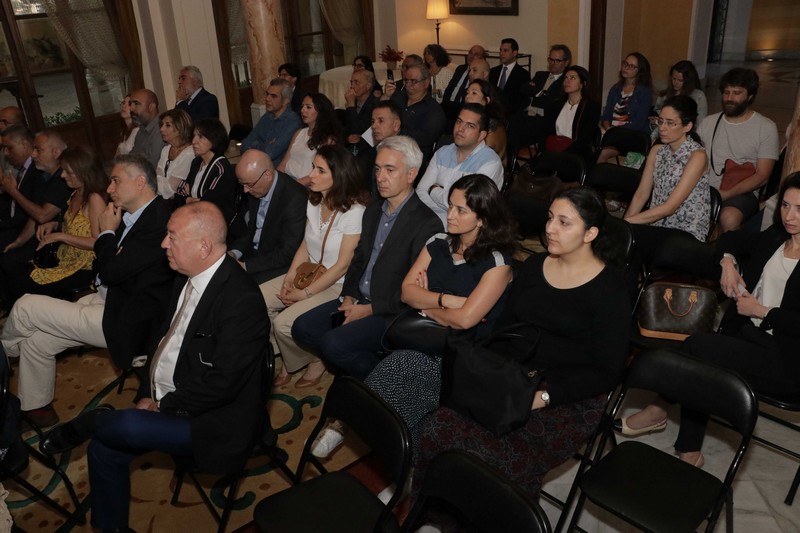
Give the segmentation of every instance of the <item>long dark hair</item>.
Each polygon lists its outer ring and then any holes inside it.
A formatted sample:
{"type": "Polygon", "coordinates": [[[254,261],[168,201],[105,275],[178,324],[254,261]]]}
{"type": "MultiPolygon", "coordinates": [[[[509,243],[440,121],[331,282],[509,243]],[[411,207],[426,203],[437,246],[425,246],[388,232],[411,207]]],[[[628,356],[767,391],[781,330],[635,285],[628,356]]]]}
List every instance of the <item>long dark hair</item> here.
{"type": "Polygon", "coordinates": [[[696,90],[700,88],[700,82],[698,73],[693,63],[688,60],[681,60],[676,63],[670,68],[667,87],[660,94],[668,98],[676,96],[677,94],[690,95],[696,90]],[[679,73],[683,76],[683,82],[680,93],[675,93],[671,80],[673,71],[679,73]]]}
{"type": "MultiPolygon", "coordinates": [[[[644,55],[639,52],[633,52],[626,55],[625,58],[632,56],[637,58],[638,64],[637,77],[636,75],[635,82],[636,86],[640,85],[645,87],[652,88],[652,79],[650,63],[644,55]]],[[[625,81],[622,75],[622,70],[620,70],[618,85],[622,88],[624,85],[625,81]]]]}
{"type": "MultiPolygon", "coordinates": [[[[482,223],[474,243],[462,253],[467,262],[487,257],[495,251],[512,256],[518,247],[515,224],[502,196],[494,182],[486,176],[481,174],[470,174],[462,177],[454,183],[450,189],[450,195],[455,190],[462,190],[468,206],[482,223]]],[[[461,235],[450,235],[451,252],[455,253],[461,245],[461,235]]]]}
{"type": "Polygon", "coordinates": [[[790,174],[786,177],[780,187],[777,206],[773,214],[773,223],[776,227],[783,228],[784,232],[786,231],[783,225],[781,213],[781,205],[784,199],[785,194],[788,189],[792,188],[800,190],[800,171],[797,171],[790,174]]]}
{"type": "Polygon", "coordinates": [[[485,80],[481,79],[475,79],[467,85],[477,84],[483,95],[487,100],[486,110],[490,121],[490,130],[495,131],[498,125],[505,125],[505,112],[497,91],[496,87],[485,80]]]}
{"type": "MultiPolygon", "coordinates": [[[[329,209],[345,212],[354,204],[359,203],[366,206],[370,199],[369,193],[362,188],[363,181],[358,164],[351,152],[340,145],[324,145],[318,148],[316,155],[322,157],[329,167],[333,181],[333,185],[324,198],[325,204],[329,209]]],[[[319,192],[310,191],[309,196],[309,202],[313,205],[319,205],[323,200],[323,195],[319,192]]]]}
{"type": "Polygon", "coordinates": [[[216,156],[223,156],[228,147],[229,141],[227,130],[223,124],[217,118],[203,118],[194,123],[194,129],[211,143],[211,151],[216,156]]]}
{"type": "Polygon", "coordinates": [[[61,154],[60,161],[61,166],[68,165],[73,174],[82,182],[83,188],[81,200],[84,205],[87,201],[92,193],[99,194],[106,202],[108,198],[106,190],[109,184],[109,179],[104,170],[102,160],[98,151],[91,147],[79,145],[74,147],[68,148],[61,154]]]}
{"type": "Polygon", "coordinates": [[[310,150],[318,149],[321,145],[326,144],[332,141],[338,143],[341,141],[342,133],[342,128],[339,121],[336,116],[333,105],[326,95],[319,93],[312,92],[307,94],[306,97],[310,98],[314,107],[318,114],[313,131],[309,134],[308,146],[310,150]]]}
{"type": "Polygon", "coordinates": [[[586,187],[567,189],[556,195],[553,201],[560,199],[565,199],[575,208],[587,231],[592,227],[598,228],[598,234],[591,244],[592,251],[595,256],[606,264],[618,264],[619,258],[615,257],[613,244],[606,230],[606,222],[609,215],[604,202],[593,189],[586,187]]]}

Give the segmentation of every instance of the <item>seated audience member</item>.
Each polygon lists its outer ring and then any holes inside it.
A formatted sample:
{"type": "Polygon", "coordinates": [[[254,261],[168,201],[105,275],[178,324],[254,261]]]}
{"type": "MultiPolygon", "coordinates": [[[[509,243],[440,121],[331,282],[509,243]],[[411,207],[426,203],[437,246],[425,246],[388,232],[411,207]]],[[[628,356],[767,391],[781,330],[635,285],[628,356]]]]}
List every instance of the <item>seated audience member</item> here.
{"type": "Polygon", "coordinates": [[[180,109],[173,109],[160,114],[161,131],[162,139],[167,144],[162,150],[156,169],[160,195],[165,199],[171,199],[182,182],[186,180],[195,155],[192,145],[192,140],[194,127],[192,120],[186,112],[180,109]]]}
{"type": "MultiPolygon", "coordinates": [[[[601,116],[601,127],[604,132],[612,127],[622,127],[649,133],[650,129],[648,117],[653,103],[652,94],[652,80],[649,61],[640,52],[632,52],[622,60],[619,81],[610,90],[607,97],[606,105],[601,116]]],[[[618,155],[618,151],[610,146],[602,150],[598,157],[597,162],[602,163],[618,155]]]]}
{"type": "MultiPolygon", "coordinates": [[[[529,419],[524,426],[499,437],[471,419],[442,406],[422,420],[414,445],[416,450],[413,478],[413,491],[418,492],[430,461],[442,451],[450,448],[468,450],[507,475],[533,497],[538,496],[545,473],[575,455],[601,420],[608,393],[620,381],[628,351],[630,306],[621,275],[608,263],[610,244],[604,229],[607,212],[601,199],[589,189],[575,188],[560,193],[552,203],[546,232],[549,252],[531,256],[517,272],[502,313],[494,325],[494,331],[520,322],[526,325],[514,331],[528,340],[496,341],[488,346],[497,353],[525,353],[538,338],[534,365],[545,375],[539,390],[535,393],[529,419]]],[[[436,307],[434,302],[427,301],[425,307],[436,307]]]]}
{"type": "Polygon", "coordinates": [[[247,232],[230,245],[230,253],[259,285],[278,276],[285,274],[303,237],[306,220],[307,191],[292,178],[275,170],[269,157],[263,152],[252,149],[243,153],[236,167],[236,176],[245,193],[249,195],[245,204],[247,232]]]}
{"type": "MultiPolygon", "coordinates": [[[[800,173],[795,173],[786,178],[779,193],[779,209],[775,212],[774,225],[764,232],[755,234],[739,231],[723,234],[718,242],[716,258],[721,266],[720,285],[725,294],[734,300],[725,313],[721,325],[721,333],[698,333],[684,340],[681,350],[697,358],[734,371],[743,376],[756,392],[783,395],[797,395],[800,390],[797,348],[800,337],[800,270],[797,266],[800,255],[800,173]]],[[[698,467],[703,467],[702,444],[708,417],[682,406],[680,427],[675,447],[683,461],[698,467]]],[[[617,430],[632,436],[662,429],[666,426],[667,415],[664,402],[658,402],[629,417],[616,421],[617,430]]]]}
{"type": "MultiPolygon", "coordinates": [[[[676,62],[670,69],[669,74],[669,82],[667,86],[659,95],[654,105],[654,109],[657,115],[663,106],[665,101],[680,94],[691,97],[697,103],[697,125],[701,124],[705,118],[708,111],[707,100],[704,92],[702,91],[699,76],[693,62],[686,60],[676,62]]],[[[657,132],[655,136],[657,139],[657,132]]]]}
{"type": "Polygon", "coordinates": [[[423,168],[433,155],[434,145],[443,133],[446,124],[446,120],[442,107],[427,93],[430,86],[430,74],[426,66],[422,65],[407,67],[403,74],[404,87],[402,91],[397,91],[394,84],[387,82],[385,92],[403,111],[402,119],[403,129],[403,134],[411,137],[416,141],[423,153],[423,168]]]}
{"type": "Polygon", "coordinates": [[[377,200],[378,196],[375,173],[376,146],[386,139],[400,134],[402,126],[402,111],[393,101],[380,101],[373,107],[370,130],[372,137],[372,145],[362,138],[357,147],[357,159],[362,177],[364,181],[364,189],[371,192],[372,198],[377,200]]]}
{"type": "Polygon", "coordinates": [[[208,118],[219,119],[219,107],[217,97],[205,89],[203,85],[203,77],[201,71],[195,65],[188,65],[181,68],[178,79],[178,86],[176,90],[176,104],[175,109],[181,109],[187,112],[191,118],[191,122],[196,122],[199,120],[208,118]]]}
{"type": "Polygon", "coordinates": [[[465,104],[453,129],[454,143],[438,149],[417,187],[417,193],[422,201],[438,215],[444,225],[447,219],[449,208],[450,187],[461,177],[467,174],[482,174],[490,178],[499,190],[502,188],[504,176],[503,165],[496,152],[484,142],[489,130],[489,119],[485,108],[478,104],[465,104]]]}
{"type": "Polygon", "coordinates": [[[27,205],[30,209],[38,206],[45,183],[43,172],[37,168],[32,158],[34,139],[33,133],[25,126],[15,125],[5,129],[2,134],[2,140],[3,152],[7,163],[14,169],[0,169],[0,192],[5,193],[0,196],[0,248],[5,249],[8,245],[16,240],[28,221],[30,213],[22,207],[27,205]]]}
{"type": "Polygon", "coordinates": [[[530,80],[530,73],[516,62],[519,52],[519,46],[516,40],[511,38],[506,38],[501,41],[499,53],[501,64],[491,68],[489,82],[498,87],[505,100],[507,116],[511,116],[523,112],[527,107],[529,102],[528,87],[530,80]]]}
{"type": "Polygon", "coordinates": [[[507,132],[503,109],[496,96],[496,88],[483,79],[477,79],[469,83],[465,99],[465,103],[478,104],[485,107],[489,118],[489,129],[485,141],[486,145],[492,148],[500,158],[505,168],[507,145],[507,132]]]}
{"type": "Polygon", "coordinates": [[[192,147],[195,155],[186,178],[179,186],[174,197],[174,204],[178,206],[202,200],[210,201],[218,206],[229,223],[233,218],[240,190],[234,171],[224,154],[229,144],[227,130],[218,119],[203,119],[194,124],[194,135],[192,141],[192,147]]]}
{"type": "Polygon", "coordinates": [[[324,363],[312,354],[297,346],[291,336],[292,324],[297,317],[310,310],[339,296],[342,291],[342,284],[360,237],[362,216],[369,197],[361,187],[361,180],[355,159],[349,151],[339,145],[320,146],[314,161],[309,188],[310,192],[306,215],[307,221],[304,237],[285,276],[278,276],[260,286],[266,302],[272,323],[271,341],[284,362],[278,378],[287,372],[293,373],[307,366],[305,373],[294,385],[298,388],[312,387],[319,383],[325,371],[324,363]],[[323,265],[327,270],[308,285],[301,288],[295,284],[299,266],[308,262],[323,265]]]}
{"type": "Polygon", "coordinates": [[[445,49],[437,44],[430,44],[425,47],[423,55],[431,76],[431,95],[438,103],[442,102],[444,92],[453,76],[453,70],[449,68],[450,60],[449,55],[445,49]]]}
{"type": "Polygon", "coordinates": [[[5,324],[0,339],[7,356],[19,358],[19,374],[18,394],[23,410],[38,427],[51,426],[59,420],[51,404],[54,392],[56,363],[55,356],[68,348],[85,344],[108,348],[113,362],[119,368],[130,368],[135,360],[139,366],[147,352],[147,343],[162,320],[170,285],[173,277],[160,244],[165,234],[169,211],[165,201],[157,195],[157,182],[153,166],[140,154],[129,154],[115,159],[108,191],[111,201],[99,218],[99,235],[94,244],[97,292],[86,296],[73,303],[39,295],[25,295],[16,302],[5,324]]]}
{"type": "MultiPolygon", "coordinates": [[[[484,47],[476,44],[471,47],[468,52],[466,58],[465,63],[457,66],[453,73],[452,78],[444,90],[441,103],[444,110],[450,126],[452,126],[464,102],[468,87],[471,81],[470,76],[470,67],[473,62],[478,59],[485,60],[486,54],[484,47]]],[[[487,78],[489,69],[487,64],[486,70],[487,78]]]]}
{"type": "MultiPolygon", "coordinates": [[[[402,301],[440,324],[459,330],[474,330],[476,340],[486,338],[502,310],[507,290],[513,277],[511,264],[516,242],[512,220],[496,187],[486,176],[473,174],[464,176],[455,182],[450,191],[450,206],[445,233],[437,234],[429,240],[405,275],[402,285],[402,301]]],[[[438,406],[441,376],[441,353],[426,354],[409,350],[398,350],[381,360],[364,381],[394,407],[411,429],[415,431],[420,420],[438,406]]]]}
{"type": "Polygon", "coordinates": [[[332,103],[326,96],[320,93],[310,93],[305,96],[300,113],[304,126],[295,133],[283,159],[277,167],[279,171],[284,172],[299,182],[302,186],[307,186],[310,180],[309,175],[312,169],[312,163],[317,149],[321,146],[327,144],[336,144],[341,142],[341,125],[336,117],[332,103]]]}
{"type": "Polygon", "coordinates": [[[266,112],[241,144],[241,153],[251,148],[261,150],[270,156],[275,166],[279,164],[286,152],[295,133],[302,125],[300,118],[289,106],[292,98],[292,87],[287,80],[276,78],[271,81],[267,91],[265,102],[266,112]]]}
{"type": "Polygon", "coordinates": [[[89,287],[94,277],[92,267],[95,256],[93,248],[99,233],[99,218],[105,209],[107,200],[106,190],[109,184],[100,156],[94,149],[79,147],[66,149],[61,156],[61,177],[72,192],[63,216],[63,224],[53,221],[39,225],[36,232],[38,243],[37,250],[48,245],[60,243],[57,253],[58,264],[49,268],[36,266],[32,271],[28,265],[23,265],[15,271],[8,269],[3,269],[8,279],[9,308],[23,293],[40,294],[69,300],[73,290],[89,287]]]}
{"type": "Polygon", "coordinates": [[[0,109],[0,135],[8,126],[18,125],[27,126],[27,122],[23,111],[21,108],[14,106],[7,106],[0,109]]]}
{"type": "Polygon", "coordinates": [[[127,94],[120,103],[120,117],[122,120],[122,126],[120,132],[120,141],[116,150],[116,155],[124,155],[130,153],[133,147],[138,130],[138,126],[134,124],[131,115],[131,95],[127,94]]]}
{"type": "Polygon", "coordinates": [[[160,132],[158,99],[154,92],[148,89],[139,89],[131,93],[130,112],[133,123],[139,128],[130,153],[143,155],[151,165],[156,166],[160,157],[164,144],[160,132]]]}
{"type": "Polygon", "coordinates": [[[635,238],[635,254],[648,265],[659,255],[666,257],[684,255],[676,253],[678,244],[687,238],[705,243],[709,231],[710,221],[710,196],[707,172],[707,158],[704,148],[697,140],[693,132],[697,106],[693,99],[684,95],[679,95],[668,100],[663,104],[658,121],[661,144],[654,146],[648,155],[639,185],[625,214],[625,220],[631,223],[635,238]]]}
{"type": "Polygon", "coordinates": [[[374,74],[364,68],[360,70],[354,70],[351,76],[350,88],[345,94],[345,117],[344,132],[347,143],[352,147],[361,141],[361,136],[370,126],[371,122],[372,110],[379,100],[372,92],[371,88],[374,83],[374,74]]]}
{"type": "Polygon", "coordinates": [[[722,211],[720,215],[720,227],[723,232],[738,229],[743,222],[758,212],[758,190],[767,183],[779,154],[779,145],[776,125],[772,120],[751,109],[759,88],[759,76],[754,70],[735,67],[720,78],[719,89],[722,99],[722,112],[708,116],[698,128],[698,133],[706,148],[709,160],[709,179],[711,185],[719,190],[723,201],[722,211]],[[723,186],[728,161],[739,165],[749,163],[754,166],[754,172],[748,177],[729,186],[723,186]]]}
{"type": "Polygon", "coordinates": [[[39,446],[48,453],[63,452],[91,438],[87,454],[92,497],[91,525],[104,531],[128,531],[131,461],[149,450],[192,458],[201,471],[217,474],[229,473],[241,467],[248,458],[254,440],[264,427],[264,366],[268,351],[266,309],[257,287],[225,252],[226,222],[217,207],[202,201],[181,208],[172,215],[163,244],[171,267],[182,275],[175,283],[167,309],[171,318],[160,325],[161,340],[151,336],[150,379],[143,379],[136,408],[114,411],[107,407],[84,412],[75,419],[50,431],[39,446]]]}
{"type": "Polygon", "coordinates": [[[303,100],[307,94],[299,85],[301,78],[301,72],[299,67],[293,63],[285,63],[287,64],[280,65],[278,69],[279,78],[287,81],[291,88],[291,96],[290,107],[295,113],[299,115],[303,100]]]}
{"type": "Polygon", "coordinates": [[[381,97],[383,93],[382,88],[378,82],[372,61],[367,55],[359,55],[353,60],[352,67],[354,72],[363,71],[370,72],[372,75],[372,80],[370,83],[370,93],[377,98],[381,97]]]}
{"type": "Polygon", "coordinates": [[[561,148],[557,146],[548,146],[547,136],[551,135],[566,138],[559,141],[569,139],[568,146],[564,151],[576,154],[582,158],[589,165],[594,157],[593,145],[597,132],[597,126],[600,115],[600,105],[590,99],[590,83],[589,72],[581,66],[571,66],[564,71],[562,78],[561,96],[556,106],[550,106],[545,112],[544,118],[545,126],[545,136],[541,141],[544,150],[561,148]]]}
{"type": "MultiPolygon", "coordinates": [[[[341,295],[299,316],[292,327],[292,337],[298,345],[309,349],[326,361],[354,376],[364,378],[377,363],[383,333],[390,321],[405,307],[401,300],[400,289],[403,275],[410,267],[427,240],[442,229],[440,220],[415,194],[413,184],[423,156],[411,137],[393,136],[379,144],[375,165],[378,192],[381,198],[368,204],[363,216],[361,237],[345,277],[341,295]],[[344,324],[333,329],[330,316],[338,312],[344,313],[344,324]]],[[[289,382],[290,375],[284,371],[276,379],[276,386],[289,382]]]]}
{"type": "Polygon", "coordinates": [[[485,58],[477,58],[469,65],[469,73],[468,75],[470,83],[478,79],[489,81],[490,71],[491,70],[489,64],[485,58]]]}
{"type": "Polygon", "coordinates": [[[420,67],[425,66],[424,58],[416,54],[408,54],[403,60],[400,65],[401,71],[401,75],[400,79],[388,80],[384,88],[383,95],[379,98],[382,100],[389,100],[391,95],[387,93],[387,88],[392,87],[392,93],[401,93],[405,92],[406,88],[404,79],[407,69],[413,67],[420,67]]]}

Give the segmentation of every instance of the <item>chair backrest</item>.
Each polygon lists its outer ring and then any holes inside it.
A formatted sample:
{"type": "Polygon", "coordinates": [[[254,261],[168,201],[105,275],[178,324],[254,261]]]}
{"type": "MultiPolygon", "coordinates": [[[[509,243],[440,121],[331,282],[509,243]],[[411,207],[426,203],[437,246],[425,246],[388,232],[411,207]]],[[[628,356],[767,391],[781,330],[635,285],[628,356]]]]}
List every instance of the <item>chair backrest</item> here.
{"type": "Polygon", "coordinates": [[[530,533],[549,533],[552,529],[545,514],[537,502],[504,475],[474,455],[460,450],[449,450],[437,455],[429,465],[419,497],[403,526],[403,531],[412,531],[419,527],[418,520],[424,516],[430,499],[445,501],[458,510],[471,528],[481,531],[514,531],[530,533]]]}
{"type": "Polygon", "coordinates": [[[600,148],[612,147],[616,149],[622,157],[631,152],[635,152],[647,156],[652,144],[652,140],[649,134],[643,132],[622,127],[612,127],[606,131],[601,140],[600,148]]]}
{"type": "Polygon", "coordinates": [[[629,223],[622,219],[612,216],[606,216],[605,230],[613,247],[612,254],[616,261],[618,267],[626,271],[631,263],[635,241],[633,232],[629,223]]]}
{"type": "MultiPolygon", "coordinates": [[[[297,472],[297,479],[301,479],[304,467],[310,454],[311,445],[328,418],[339,420],[362,439],[379,458],[397,487],[403,487],[410,471],[411,459],[411,434],[407,426],[394,409],[362,382],[351,377],[344,376],[335,379],[328,390],[319,421],[307,441],[297,472]]],[[[387,509],[391,509],[399,500],[402,495],[402,490],[396,490],[394,495],[387,505],[387,509]]]]}
{"type": "Polygon", "coordinates": [[[543,175],[556,173],[563,182],[573,182],[580,183],[584,181],[586,172],[584,160],[574,154],[566,152],[542,152],[535,160],[530,163],[534,173],[543,175]]]}
{"type": "Polygon", "coordinates": [[[632,198],[641,180],[641,170],[610,163],[599,163],[594,165],[584,180],[583,185],[592,187],[601,191],[608,191],[621,193],[628,199],[632,198]]]}
{"type": "Polygon", "coordinates": [[[715,229],[720,217],[722,202],[721,194],[717,188],[710,186],[710,223],[708,236],[710,237],[715,229]]]}

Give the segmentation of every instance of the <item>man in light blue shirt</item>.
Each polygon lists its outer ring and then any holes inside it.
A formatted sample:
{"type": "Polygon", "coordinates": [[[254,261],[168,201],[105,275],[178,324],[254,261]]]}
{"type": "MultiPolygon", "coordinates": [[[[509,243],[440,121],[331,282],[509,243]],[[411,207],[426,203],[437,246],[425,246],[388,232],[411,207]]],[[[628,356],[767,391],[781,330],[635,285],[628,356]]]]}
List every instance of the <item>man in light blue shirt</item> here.
{"type": "Polygon", "coordinates": [[[416,190],[418,197],[439,216],[446,228],[449,192],[451,186],[461,177],[468,174],[482,174],[488,177],[501,189],[503,184],[504,172],[502,162],[496,152],[484,142],[488,132],[489,120],[484,106],[477,104],[465,104],[457,119],[453,130],[454,142],[437,150],[416,190]]]}
{"type": "Polygon", "coordinates": [[[249,135],[242,141],[241,148],[242,153],[251,148],[260,150],[268,154],[276,167],[280,163],[296,131],[301,128],[302,123],[298,115],[289,108],[292,96],[292,88],[288,81],[281,78],[274,78],[267,89],[265,103],[266,111],[249,135]]]}

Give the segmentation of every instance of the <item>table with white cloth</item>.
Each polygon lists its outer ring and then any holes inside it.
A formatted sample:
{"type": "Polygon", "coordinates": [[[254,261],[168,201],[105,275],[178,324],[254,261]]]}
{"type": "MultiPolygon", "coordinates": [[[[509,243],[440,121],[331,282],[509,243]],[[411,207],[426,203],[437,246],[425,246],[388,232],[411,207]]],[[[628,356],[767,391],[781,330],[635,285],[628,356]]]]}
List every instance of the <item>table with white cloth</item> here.
{"type": "MultiPolygon", "coordinates": [[[[319,79],[319,92],[327,96],[333,104],[335,108],[343,109],[346,107],[345,102],[345,94],[350,87],[350,81],[353,70],[352,66],[348,65],[331,69],[320,74],[319,79]]],[[[385,85],[387,78],[387,68],[385,62],[375,62],[373,65],[377,81],[381,86],[385,85]]],[[[400,68],[394,71],[395,79],[399,79],[400,68]]]]}

